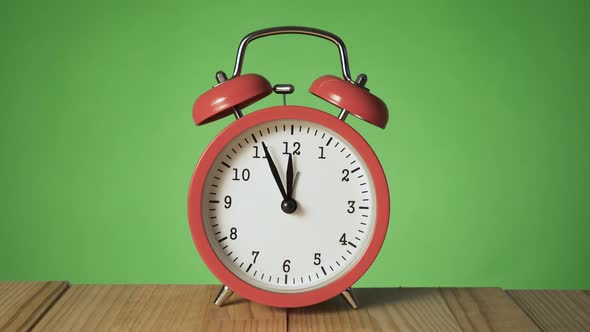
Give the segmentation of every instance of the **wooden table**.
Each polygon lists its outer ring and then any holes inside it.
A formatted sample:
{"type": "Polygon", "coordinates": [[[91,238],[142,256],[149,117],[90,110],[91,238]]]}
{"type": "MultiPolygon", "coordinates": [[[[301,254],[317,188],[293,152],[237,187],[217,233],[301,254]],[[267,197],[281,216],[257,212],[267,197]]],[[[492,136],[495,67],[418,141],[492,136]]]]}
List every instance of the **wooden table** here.
{"type": "Polygon", "coordinates": [[[498,288],[367,288],[355,289],[361,305],[359,309],[353,310],[339,297],[315,306],[288,310],[268,307],[251,302],[234,295],[224,307],[219,308],[211,304],[220,286],[190,285],[70,285],[66,282],[0,282],[0,331],[104,331],[288,331],[522,331],[590,331],[590,291],[504,291],[498,288]]]}

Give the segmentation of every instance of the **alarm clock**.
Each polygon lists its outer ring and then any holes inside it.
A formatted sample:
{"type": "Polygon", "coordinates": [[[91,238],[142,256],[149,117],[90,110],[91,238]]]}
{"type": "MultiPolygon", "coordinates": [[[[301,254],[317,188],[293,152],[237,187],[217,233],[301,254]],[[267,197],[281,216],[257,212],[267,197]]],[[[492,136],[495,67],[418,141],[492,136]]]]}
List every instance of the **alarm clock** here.
{"type": "Polygon", "coordinates": [[[244,36],[239,45],[233,75],[229,80],[223,72],[216,73],[217,85],[197,98],[191,114],[196,125],[202,125],[234,114],[236,119],[211,142],[199,160],[191,180],[188,198],[188,218],[194,244],[208,268],[224,284],[213,302],[221,307],[234,292],[252,301],[275,307],[296,307],[312,305],[341,294],[354,309],[359,305],[350,288],[369,268],[381,248],[388,228],[390,203],[387,181],[380,162],[371,147],[361,135],[344,121],[351,114],[383,129],[388,122],[388,110],[384,102],[366,89],[367,76],[361,73],[355,81],[351,77],[345,44],[338,36],[326,31],[305,27],[276,27],[257,31],[244,36]],[[259,74],[241,74],[246,47],[255,39],[278,34],[305,34],[332,41],[338,48],[343,77],[323,76],[312,82],[309,92],[341,109],[338,116],[305,106],[286,105],[286,96],[296,90],[289,84],[272,85],[259,74]],[[283,95],[283,104],[242,115],[242,110],[274,92],[283,95]]]}

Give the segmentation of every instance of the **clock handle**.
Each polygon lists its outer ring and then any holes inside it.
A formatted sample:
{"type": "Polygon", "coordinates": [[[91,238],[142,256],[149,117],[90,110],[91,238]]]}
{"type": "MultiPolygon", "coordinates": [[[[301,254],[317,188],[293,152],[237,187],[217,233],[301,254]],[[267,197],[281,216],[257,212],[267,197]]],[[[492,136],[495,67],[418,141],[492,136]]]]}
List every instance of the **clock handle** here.
{"type": "Polygon", "coordinates": [[[238,50],[232,78],[238,76],[241,74],[246,47],[252,41],[256,39],[268,36],[282,34],[298,34],[309,35],[322,38],[331,41],[338,47],[343,76],[346,81],[354,82],[351,77],[347,52],[345,45],[342,39],[336,35],[327,31],[314,28],[298,26],[282,26],[263,29],[255,31],[245,36],[240,43],[238,50]]]}

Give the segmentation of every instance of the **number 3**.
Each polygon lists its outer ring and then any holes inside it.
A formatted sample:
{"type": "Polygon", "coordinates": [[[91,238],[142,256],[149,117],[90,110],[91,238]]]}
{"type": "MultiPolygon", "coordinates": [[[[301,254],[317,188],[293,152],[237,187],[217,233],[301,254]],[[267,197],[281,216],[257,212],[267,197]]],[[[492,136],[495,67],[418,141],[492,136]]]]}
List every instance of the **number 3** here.
{"type": "Polygon", "coordinates": [[[354,207],[355,201],[348,201],[349,208],[347,210],[348,213],[351,214],[355,212],[355,205],[354,207]]]}

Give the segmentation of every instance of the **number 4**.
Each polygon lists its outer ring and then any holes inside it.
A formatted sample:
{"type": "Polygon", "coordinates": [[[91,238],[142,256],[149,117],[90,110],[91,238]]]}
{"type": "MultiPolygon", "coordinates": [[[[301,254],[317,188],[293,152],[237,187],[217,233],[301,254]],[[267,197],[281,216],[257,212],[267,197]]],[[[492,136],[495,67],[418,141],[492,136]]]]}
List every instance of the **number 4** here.
{"type": "Polygon", "coordinates": [[[341,237],[340,238],[339,243],[340,241],[341,245],[347,245],[348,243],[346,239],[346,233],[343,233],[341,237]]]}

